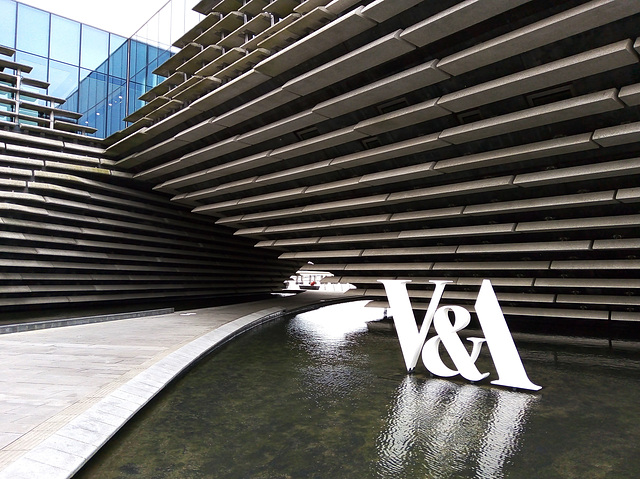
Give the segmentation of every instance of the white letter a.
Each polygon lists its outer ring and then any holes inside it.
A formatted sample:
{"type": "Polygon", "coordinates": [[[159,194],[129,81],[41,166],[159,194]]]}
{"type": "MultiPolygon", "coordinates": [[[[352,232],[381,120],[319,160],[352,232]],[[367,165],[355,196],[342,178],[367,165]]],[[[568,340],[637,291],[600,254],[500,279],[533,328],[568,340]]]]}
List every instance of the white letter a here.
{"type": "Polygon", "coordinates": [[[476,312],[500,379],[491,382],[493,384],[531,390],[538,390],[542,388],[529,380],[509,330],[490,281],[484,279],[475,306],[476,312]]]}

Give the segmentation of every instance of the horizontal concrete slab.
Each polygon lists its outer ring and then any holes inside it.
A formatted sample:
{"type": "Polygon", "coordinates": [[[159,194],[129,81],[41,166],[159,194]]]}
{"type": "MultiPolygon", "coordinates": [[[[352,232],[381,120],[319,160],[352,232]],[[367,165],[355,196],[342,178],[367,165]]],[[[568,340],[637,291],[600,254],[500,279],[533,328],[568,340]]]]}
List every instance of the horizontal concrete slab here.
{"type": "Polygon", "coordinates": [[[355,129],[368,135],[372,136],[410,126],[445,116],[450,114],[449,111],[437,105],[437,99],[433,99],[418,104],[409,106],[398,110],[362,121],[355,125],[355,129]]]}
{"type": "Polygon", "coordinates": [[[600,129],[595,131],[593,135],[593,141],[599,145],[604,147],[608,147],[637,142],[640,141],[640,121],[632,123],[600,129]]]}
{"type": "Polygon", "coordinates": [[[618,99],[616,89],[607,90],[520,111],[447,129],[441,133],[440,138],[450,143],[459,144],[494,136],[519,131],[544,125],[611,111],[624,108],[624,104],[618,99]]]}
{"type": "Polygon", "coordinates": [[[438,161],[435,166],[436,170],[451,172],[510,163],[514,161],[522,161],[593,149],[597,149],[598,145],[591,141],[591,133],[583,134],[549,140],[479,153],[438,161]]]}
{"type": "Polygon", "coordinates": [[[467,110],[504,99],[557,85],[638,62],[638,59],[631,40],[624,40],[607,46],[599,48],[503,77],[452,93],[443,96],[439,99],[438,104],[454,112],[467,110]]]}
{"type": "Polygon", "coordinates": [[[520,175],[517,175],[514,181],[515,186],[528,187],[552,184],[560,182],[564,183],[578,181],[607,178],[632,174],[640,173],[640,158],[633,158],[633,159],[613,161],[552,170],[548,170],[520,175]]]}
{"type": "Polygon", "coordinates": [[[332,118],[339,116],[351,111],[402,95],[411,91],[428,86],[447,79],[449,75],[439,70],[435,67],[437,60],[431,61],[404,71],[330,99],[315,106],[313,111],[327,117],[332,118]]]}
{"type": "Polygon", "coordinates": [[[424,46],[504,12],[525,3],[531,0],[495,0],[488,3],[481,0],[466,0],[425,20],[405,29],[401,35],[403,39],[420,47],[424,46]]]}
{"type": "Polygon", "coordinates": [[[383,37],[312,70],[286,83],[282,88],[300,95],[306,95],[327,86],[395,58],[415,49],[415,46],[399,38],[400,30],[383,37]]]}
{"type": "Polygon", "coordinates": [[[437,64],[439,68],[453,75],[458,75],[496,62],[533,49],[574,35],[640,12],[640,4],[635,0],[595,0],[544,19],[444,58],[437,64]]]}

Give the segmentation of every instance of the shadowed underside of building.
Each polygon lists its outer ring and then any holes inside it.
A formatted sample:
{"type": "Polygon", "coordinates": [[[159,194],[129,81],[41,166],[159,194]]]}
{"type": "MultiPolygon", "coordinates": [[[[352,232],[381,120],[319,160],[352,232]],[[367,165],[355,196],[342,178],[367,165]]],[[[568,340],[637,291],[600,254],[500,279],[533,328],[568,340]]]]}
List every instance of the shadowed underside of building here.
{"type": "Polygon", "coordinates": [[[427,307],[434,279],[451,279],[442,302],[472,305],[482,279],[490,278],[508,318],[640,321],[639,201],[640,99],[639,39],[640,2],[633,0],[535,2],[526,0],[456,1],[379,0],[375,1],[201,1],[196,9],[207,16],[175,44],[182,49],[156,71],[169,78],[146,94],[147,105],[128,118],[133,124],[93,150],[37,139],[2,138],[12,169],[24,168],[23,188],[2,186],[9,223],[3,224],[3,278],[19,277],[21,286],[6,286],[5,304],[90,295],[94,298],[160,296],[184,287],[188,294],[212,294],[234,286],[265,291],[275,287],[299,266],[336,274],[329,280],[357,285],[349,294],[386,299],[378,278],[412,279],[409,289],[415,309],[427,307]],[[13,142],[41,149],[38,166],[21,165],[14,156],[34,161],[28,153],[10,152],[13,142]],[[86,157],[82,160],[46,159],[54,152],[86,157]],[[119,291],[80,291],[110,285],[119,291]]]}
{"type": "Polygon", "coordinates": [[[254,241],[233,237],[228,229],[211,224],[142,185],[102,156],[103,149],[68,137],[63,140],[27,135],[8,129],[0,131],[0,160],[5,179],[1,180],[0,261],[0,313],[7,312],[5,319],[15,318],[18,311],[38,311],[38,316],[56,315],[55,311],[80,312],[87,310],[124,309],[177,305],[196,300],[236,300],[282,288],[282,278],[287,277],[295,265],[278,262],[275,254],[253,248],[254,241]]]}
{"type": "Polygon", "coordinates": [[[167,196],[153,191],[105,156],[101,141],[82,135],[95,130],[72,122],[81,115],[51,107],[45,103],[63,101],[26,89],[31,86],[47,89],[43,81],[29,79],[30,66],[8,60],[15,52],[3,46],[0,50],[0,92],[4,92],[1,103],[10,107],[0,114],[15,121],[0,120],[0,321],[10,321],[141,308],[192,304],[196,301],[217,302],[237,301],[281,289],[283,279],[296,269],[294,263],[279,261],[275,253],[254,248],[254,240],[233,237],[231,229],[206,221],[183,206],[172,204],[167,196]]]}

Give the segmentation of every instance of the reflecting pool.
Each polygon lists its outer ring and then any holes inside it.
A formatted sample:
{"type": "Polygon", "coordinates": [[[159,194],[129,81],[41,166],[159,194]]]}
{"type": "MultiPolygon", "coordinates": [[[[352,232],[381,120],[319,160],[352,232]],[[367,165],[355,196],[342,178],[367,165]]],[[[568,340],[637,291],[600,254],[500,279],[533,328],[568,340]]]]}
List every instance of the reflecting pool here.
{"type": "MultiPolygon", "coordinates": [[[[640,470],[640,345],[632,343],[574,338],[516,336],[516,343],[530,379],[544,388],[538,392],[519,392],[483,383],[431,378],[420,362],[414,375],[406,375],[398,340],[392,332],[368,332],[365,321],[381,318],[382,313],[359,302],[327,307],[256,328],[221,348],[169,388],[127,425],[76,477],[89,478],[527,478],[636,478],[640,470]]],[[[494,371],[490,355],[484,350],[476,364],[481,371],[494,371]]]]}

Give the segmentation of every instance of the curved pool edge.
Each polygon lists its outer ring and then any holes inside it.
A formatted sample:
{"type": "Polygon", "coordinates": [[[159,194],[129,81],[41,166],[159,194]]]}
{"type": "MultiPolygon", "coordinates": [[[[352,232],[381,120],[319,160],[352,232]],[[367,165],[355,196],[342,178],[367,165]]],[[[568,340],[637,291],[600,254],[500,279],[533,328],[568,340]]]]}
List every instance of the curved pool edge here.
{"type": "Polygon", "coordinates": [[[318,299],[318,301],[289,309],[282,307],[266,308],[243,316],[218,327],[170,353],[110,393],[53,433],[16,460],[0,471],[0,479],[30,479],[44,477],[51,479],[67,479],[72,477],[132,418],[160,392],[173,381],[178,378],[210,352],[250,329],[273,320],[341,302],[358,300],[362,298],[318,299]]]}

